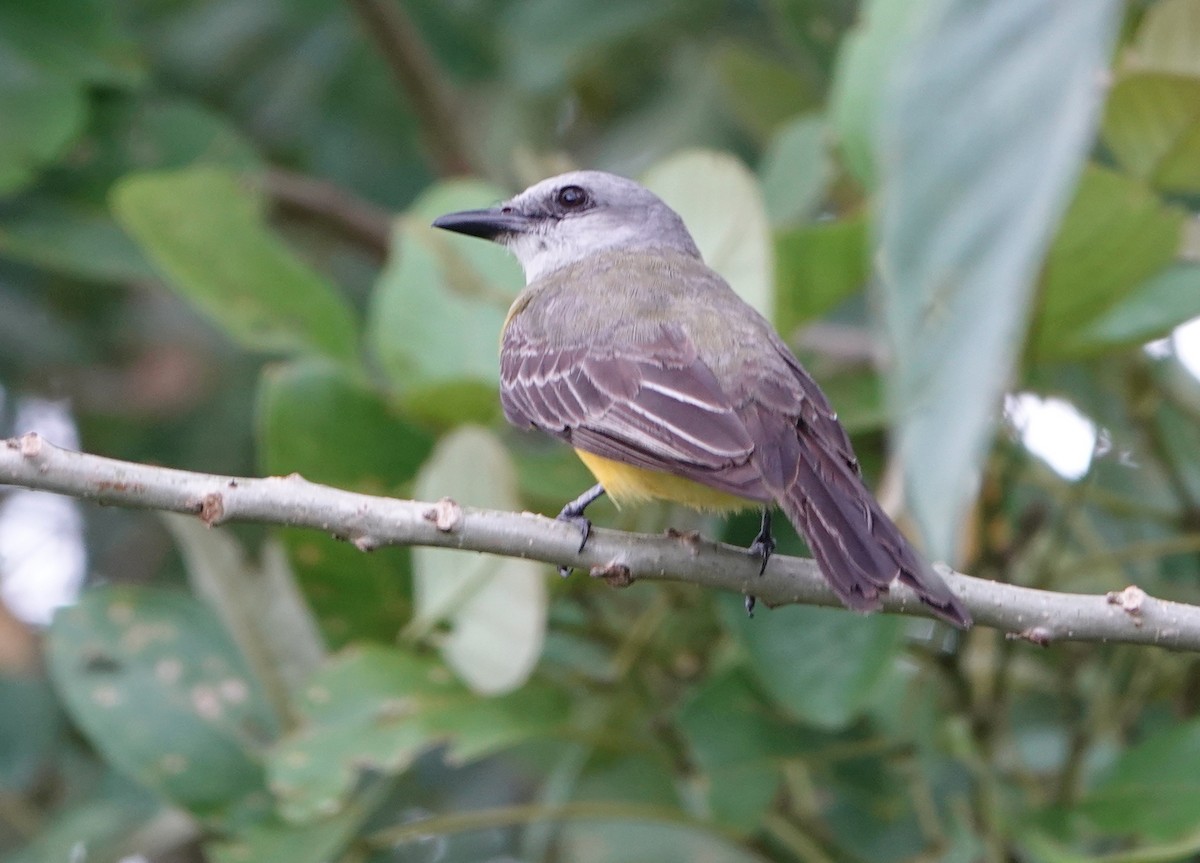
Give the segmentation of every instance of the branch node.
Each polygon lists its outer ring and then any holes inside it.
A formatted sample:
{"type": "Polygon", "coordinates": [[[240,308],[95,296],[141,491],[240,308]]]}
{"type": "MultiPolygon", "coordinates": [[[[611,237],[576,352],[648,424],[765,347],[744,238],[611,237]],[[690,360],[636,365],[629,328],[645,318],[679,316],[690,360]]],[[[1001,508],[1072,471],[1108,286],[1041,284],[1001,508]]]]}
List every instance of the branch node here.
{"type": "Polygon", "coordinates": [[[668,538],[677,539],[686,544],[695,547],[702,541],[700,530],[691,530],[681,531],[672,527],[668,527],[664,533],[668,538]]]}
{"type": "Polygon", "coordinates": [[[616,588],[624,588],[633,584],[636,579],[628,566],[618,561],[612,561],[606,564],[594,566],[590,569],[589,574],[592,578],[601,578],[610,586],[616,588]]]}
{"type": "Polygon", "coordinates": [[[1041,626],[1034,626],[1015,633],[1011,632],[1005,634],[1006,640],[1023,640],[1040,647],[1048,647],[1053,640],[1053,633],[1048,628],[1041,626]]]}
{"type": "Polygon", "coordinates": [[[202,498],[198,512],[199,517],[209,528],[216,525],[225,517],[225,509],[222,494],[214,492],[206,495],[202,498]]]}
{"type": "Polygon", "coordinates": [[[1131,585],[1120,591],[1110,591],[1104,596],[1110,605],[1116,605],[1133,619],[1136,626],[1140,626],[1142,622],[1142,614],[1143,606],[1148,596],[1145,591],[1135,585],[1131,585]]]}
{"type": "Polygon", "coordinates": [[[353,537],[351,541],[354,546],[360,551],[366,553],[371,552],[379,548],[384,543],[379,539],[366,534],[360,534],[353,537]]]}
{"type": "Polygon", "coordinates": [[[37,432],[30,432],[21,436],[17,440],[17,447],[22,457],[26,459],[35,459],[41,456],[43,440],[37,432]]]}
{"type": "Polygon", "coordinates": [[[448,533],[456,531],[461,525],[463,515],[461,507],[454,500],[444,497],[423,513],[423,518],[434,523],[439,532],[448,533]]]}

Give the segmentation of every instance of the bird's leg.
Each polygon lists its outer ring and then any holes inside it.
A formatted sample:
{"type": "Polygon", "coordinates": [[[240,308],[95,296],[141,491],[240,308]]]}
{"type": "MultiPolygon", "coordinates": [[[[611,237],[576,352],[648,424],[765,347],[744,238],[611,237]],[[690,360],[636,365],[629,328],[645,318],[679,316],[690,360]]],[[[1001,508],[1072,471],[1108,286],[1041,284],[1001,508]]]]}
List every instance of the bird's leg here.
{"type": "MultiPolygon", "coordinates": [[[[592,525],[590,520],[584,515],[585,508],[606,493],[602,484],[597,483],[564,507],[557,516],[556,520],[565,522],[575,526],[582,533],[578,551],[582,551],[585,546],[590,535],[592,525]]],[[[571,568],[567,566],[559,566],[558,571],[561,577],[566,577],[571,573],[571,568]]]]}
{"type": "Polygon", "coordinates": [[[752,555],[761,556],[761,561],[759,575],[763,574],[767,565],[777,546],[771,531],[771,511],[767,508],[763,508],[759,532],[749,547],[748,552],[752,555]]]}
{"type": "MultiPolygon", "coordinates": [[[[771,531],[771,513],[769,508],[763,508],[759,533],[748,548],[749,554],[761,556],[761,561],[759,575],[763,574],[769,560],[777,547],[771,531]]],[[[745,598],[745,608],[748,616],[753,618],[753,613],[756,603],[756,597],[748,594],[745,598]]]]}

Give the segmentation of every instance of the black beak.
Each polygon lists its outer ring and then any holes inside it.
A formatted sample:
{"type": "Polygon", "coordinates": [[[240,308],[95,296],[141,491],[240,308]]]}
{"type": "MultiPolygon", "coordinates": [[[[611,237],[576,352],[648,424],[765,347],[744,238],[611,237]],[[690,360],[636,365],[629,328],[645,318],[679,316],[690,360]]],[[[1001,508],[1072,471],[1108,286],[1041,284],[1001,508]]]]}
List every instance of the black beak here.
{"type": "Polygon", "coordinates": [[[505,208],[495,208],[455,212],[438,217],[432,224],[436,227],[470,236],[493,240],[503,235],[523,232],[527,230],[533,220],[529,217],[505,208]]]}

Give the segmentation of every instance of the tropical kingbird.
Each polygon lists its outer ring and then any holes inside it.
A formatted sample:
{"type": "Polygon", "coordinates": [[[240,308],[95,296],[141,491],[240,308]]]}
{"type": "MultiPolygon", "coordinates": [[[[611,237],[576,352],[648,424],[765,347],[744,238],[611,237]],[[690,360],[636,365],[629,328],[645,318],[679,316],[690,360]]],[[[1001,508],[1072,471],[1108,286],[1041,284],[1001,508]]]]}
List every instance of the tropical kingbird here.
{"type": "Polygon", "coordinates": [[[517,427],[538,429],[569,442],[599,483],[566,506],[558,517],[579,526],[584,546],[591,528],[584,508],[605,492],[618,502],[665,498],[704,511],[763,507],[762,529],[750,548],[766,564],[775,546],[770,530],[770,508],[777,504],[804,538],[836,595],[853,610],[872,611],[895,578],[910,586],[935,614],[958,627],[969,627],[971,615],[945,583],[914,550],[864,485],[851,443],[823,393],[768,322],[707,266],[681,218],[654,194],[631,180],[598,171],[577,171],[544,180],[496,208],[452,213],[436,219],[434,226],[503,243],[520,261],[528,283],[511,306],[501,337],[501,398],[506,418],[517,427]]]}

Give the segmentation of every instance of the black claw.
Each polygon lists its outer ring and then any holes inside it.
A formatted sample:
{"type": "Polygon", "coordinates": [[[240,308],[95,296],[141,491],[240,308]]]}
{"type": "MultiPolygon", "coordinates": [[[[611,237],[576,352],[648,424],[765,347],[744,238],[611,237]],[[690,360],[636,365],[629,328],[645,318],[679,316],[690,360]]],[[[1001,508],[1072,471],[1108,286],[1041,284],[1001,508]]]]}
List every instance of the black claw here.
{"type": "Polygon", "coordinates": [[[747,615],[750,619],[754,617],[754,611],[756,604],[756,597],[747,594],[744,598],[744,604],[747,615]]]}
{"type": "MultiPolygon", "coordinates": [[[[777,546],[771,531],[771,517],[769,509],[763,509],[760,531],[748,548],[749,554],[762,557],[759,573],[760,577],[764,573],[767,565],[777,546]]],[[[751,611],[753,607],[752,597],[747,597],[748,603],[747,611],[751,611]]]]}
{"type": "MultiPolygon", "coordinates": [[[[556,520],[573,525],[580,531],[581,537],[577,551],[582,552],[591,533],[592,525],[591,521],[584,516],[585,508],[605,493],[603,485],[597,484],[566,505],[557,516],[556,520]]],[[[570,575],[572,567],[560,565],[558,569],[559,575],[564,578],[570,575]]]]}

